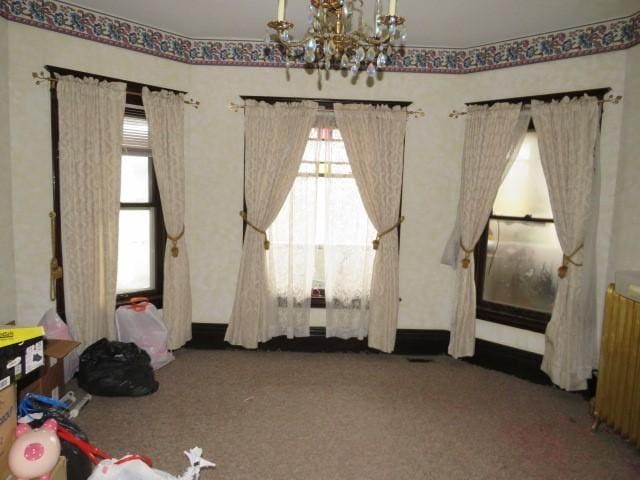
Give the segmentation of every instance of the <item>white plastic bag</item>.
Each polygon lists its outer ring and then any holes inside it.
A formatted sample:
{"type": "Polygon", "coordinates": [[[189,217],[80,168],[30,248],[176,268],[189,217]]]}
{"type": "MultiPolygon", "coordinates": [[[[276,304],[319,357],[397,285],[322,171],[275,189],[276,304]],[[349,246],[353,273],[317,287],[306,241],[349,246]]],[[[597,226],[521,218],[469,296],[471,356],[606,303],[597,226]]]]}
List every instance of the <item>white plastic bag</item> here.
{"type": "MultiPolygon", "coordinates": [[[[45,330],[45,336],[48,339],[63,340],[74,340],[71,335],[69,327],[58,315],[55,309],[52,308],[44,314],[39,323],[45,330]]],[[[76,350],[72,350],[64,359],[64,377],[65,383],[70,381],[73,377],[79,366],[79,354],[76,350]]]]}
{"type": "Polygon", "coordinates": [[[167,348],[168,331],[156,307],[145,299],[139,298],[131,298],[131,305],[120,306],[116,311],[116,332],[118,340],[124,342],[132,342],[147,352],[151,360],[151,365],[155,371],[174,360],[174,356],[167,348]]]}
{"type": "MultiPolygon", "coordinates": [[[[115,459],[102,460],[97,466],[88,480],[176,480],[176,477],[156,469],[150,467],[142,461],[137,459],[123,462],[125,463],[116,463],[120,460],[115,459]]],[[[122,459],[121,460],[126,460],[126,457],[122,459]]]]}
{"type": "Polygon", "coordinates": [[[202,458],[202,448],[196,447],[184,453],[190,461],[190,465],[187,469],[181,476],[177,477],[163,471],[151,468],[142,460],[125,457],[121,459],[110,459],[101,461],[96,467],[88,480],[198,480],[201,468],[215,467],[215,464],[202,458]]]}

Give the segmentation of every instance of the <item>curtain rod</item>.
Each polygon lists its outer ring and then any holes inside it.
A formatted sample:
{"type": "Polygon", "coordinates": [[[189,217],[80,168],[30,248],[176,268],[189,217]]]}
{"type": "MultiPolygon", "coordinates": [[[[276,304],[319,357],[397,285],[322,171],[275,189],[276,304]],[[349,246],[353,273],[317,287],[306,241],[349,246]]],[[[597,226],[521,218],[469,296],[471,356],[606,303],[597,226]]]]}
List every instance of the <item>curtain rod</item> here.
{"type": "MultiPolygon", "coordinates": [[[[605,103],[619,104],[623,97],[620,95],[615,96],[611,95],[606,98],[598,100],[598,104],[602,105],[605,103]]],[[[449,118],[453,118],[455,119],[461,116],[469,114],[467,111],[458,111],[454,110],[449,113],[449,118]]],[[[530,104],[524,104],[522,109],[526,109],[530,108],[530,104]]]]}
{"type": "MultiPolygon", "coordinates": [[[[42,71],[38,73],[32,71],[32,76],[36,81],[36,85],[39,85],[44,82],[49,82],[50,86],[52,90],[56,89],[57,85],[58,79],[52,76],[47,77],[42,71]]],[[[192,98],[188,98],[190,99],[184,100],[184,104],[192,106],[197,109],[200,105],[201,102],[192,98]]],[[[142,97],[142,93],[134,91],[128,90],[127,89],[126,94],[127,95],[142,97]]]]}
{"type": "MultiPolygon", "coordinates": [[[[230,101],[228,108],[230,111],[237,112],[240,110],[244,110],[247,106],[231,102],[230,101]]],[[[416,110],[407,110],[407,114],[416,118],[425,116],[425,112],[421,109],[416,110]]],[[[317,111],[332,111],[323,107],[319,107],[317,111]]]]}

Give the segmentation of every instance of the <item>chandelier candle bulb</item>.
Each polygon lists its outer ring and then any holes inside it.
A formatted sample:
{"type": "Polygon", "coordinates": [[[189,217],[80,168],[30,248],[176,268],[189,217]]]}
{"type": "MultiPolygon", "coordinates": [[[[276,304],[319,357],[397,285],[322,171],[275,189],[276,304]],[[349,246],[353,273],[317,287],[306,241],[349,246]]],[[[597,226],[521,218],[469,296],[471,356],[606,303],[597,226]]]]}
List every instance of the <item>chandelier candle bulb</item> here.
{"type": "Polygon", "coordinates": [[[278,0],[277,19],[279,21],[284,21],[285,15],[285,4],[286,0],[278,0]]]}
{"type": "Polygon", "coordinates": [[[389,16],[395,16],[396,14],[396,0],[389,0],[389,16]]]}

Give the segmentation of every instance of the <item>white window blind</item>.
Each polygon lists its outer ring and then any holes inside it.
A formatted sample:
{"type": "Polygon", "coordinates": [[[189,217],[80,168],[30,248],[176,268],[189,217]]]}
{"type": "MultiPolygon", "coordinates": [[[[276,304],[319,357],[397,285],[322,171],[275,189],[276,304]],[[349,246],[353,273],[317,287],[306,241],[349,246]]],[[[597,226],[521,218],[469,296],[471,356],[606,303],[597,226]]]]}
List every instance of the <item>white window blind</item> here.
{"type": "Polygon", "coordinates": [[[140,150],[149,150],[149,145],[148,124],[145,118],[129,115],[125,115],[123,125],[123,152],[126,153],[129,151],[140,150]]]}

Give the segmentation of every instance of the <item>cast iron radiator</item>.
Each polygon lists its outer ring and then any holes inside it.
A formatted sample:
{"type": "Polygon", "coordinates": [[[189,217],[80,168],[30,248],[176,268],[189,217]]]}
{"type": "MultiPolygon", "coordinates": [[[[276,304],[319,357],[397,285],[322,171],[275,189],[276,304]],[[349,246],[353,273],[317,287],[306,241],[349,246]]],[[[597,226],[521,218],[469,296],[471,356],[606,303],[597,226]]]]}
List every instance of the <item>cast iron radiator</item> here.
{"type": "Polygon", "coordinates": [[[613,283],[608,289],[606,296],[601,347],[598,382],[594,408],[595,421],[593,426],[594,432],[600,422],[604,422],[640,448],[640,304],[616,293],[613,283]]]}

